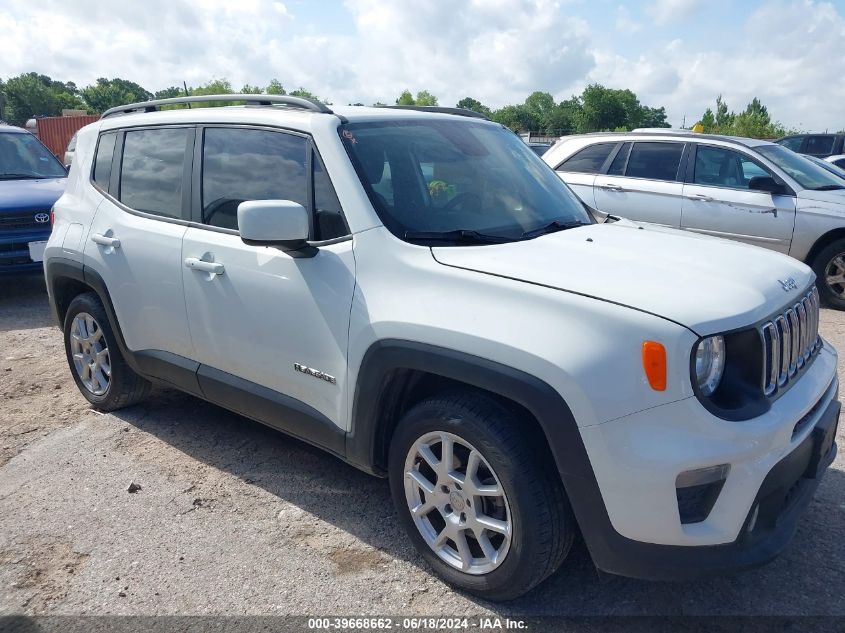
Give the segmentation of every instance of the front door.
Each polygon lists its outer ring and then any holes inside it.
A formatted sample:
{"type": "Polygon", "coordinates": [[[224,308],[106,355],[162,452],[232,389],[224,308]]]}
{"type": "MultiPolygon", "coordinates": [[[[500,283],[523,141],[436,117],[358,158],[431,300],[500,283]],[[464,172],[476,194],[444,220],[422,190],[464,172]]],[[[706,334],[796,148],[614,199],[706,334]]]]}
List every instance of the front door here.
{"type": "Polygon", "coordinates": [[[753,177],[775,177],[765,167],[746,154],[723,147],[700,144],[696,147],[692,182],[685,183],[683,191],[682,228],[693,231],[741,241],[789,254],[795,219],[796,199],[793,195],[781,195],[748,189],[753,177]]]}
{"type": "Polygon", "coordinates": [[[250,414],[216,389],[221,385],[236,386],[266,399],[283,402],[295,409],[315,410],[339,428],[346,424],[346,362],[349,316],[356,277],[351,239],[342,240],[346,231],[337,200],[326,175],[306,136],[266,129],[211,127],[204,128],[199,203],[205,228],[190,227],[184,236],[182,258],[219,264],[215,273],[188,266],[182,267],[191,336],[200,364],[200,383],[210,377],[203,387],[209,399],[250,414]],[[313,211],[315,237],[322,240],[338,238],[337,242],[321,245],[313,258],[297,258],[272,247],[246,245],[237,233],[237,206],[241,201],[258,199],[294,200],[313,211]]]}

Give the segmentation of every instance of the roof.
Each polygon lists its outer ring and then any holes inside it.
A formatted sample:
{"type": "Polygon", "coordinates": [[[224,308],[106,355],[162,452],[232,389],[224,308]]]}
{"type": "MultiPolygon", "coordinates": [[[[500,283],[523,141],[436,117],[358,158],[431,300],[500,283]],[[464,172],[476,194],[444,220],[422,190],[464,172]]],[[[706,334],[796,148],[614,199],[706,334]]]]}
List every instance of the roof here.
{"type": "Polygon", "coordinates": [[[698,133],[687,130],[676,130],[668,129],[664,131],[652,128],[647,131],[619,132],[601,132],[561,137],[562,142],[578,138],[611,137],[625,139],[668,137],[674,137],[685,140],[701,139],[735,143],[748,147],[755,147],[765,145],[773,145],[774,143],[767,141],[742,137],[725,136],[721,135],[698,133]]]}
{"type": "Polygon", "coordinates": [[[4,123],[0,123],[0,133],[8,133],[29,134],[29,131],[19,127],[14,126],[4,123]]]}

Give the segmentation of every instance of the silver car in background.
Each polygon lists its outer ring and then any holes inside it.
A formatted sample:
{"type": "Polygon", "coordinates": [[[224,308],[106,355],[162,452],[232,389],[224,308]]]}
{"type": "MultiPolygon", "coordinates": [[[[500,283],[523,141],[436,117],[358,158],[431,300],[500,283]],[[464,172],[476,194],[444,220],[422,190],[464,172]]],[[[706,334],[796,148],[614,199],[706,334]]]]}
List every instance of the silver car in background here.
{"type": "Polygon", "coordinates": [[[816,273],[820,293],[829,306],[845,309],[845,182],[797,153],[775,143],[751,139],[698,134],[682,130],[636,131],[629,133],[602,133],[564,137],[542,157],[598,216],[611,215],[731,239],[786,253],[810,265],[816,273]]]}

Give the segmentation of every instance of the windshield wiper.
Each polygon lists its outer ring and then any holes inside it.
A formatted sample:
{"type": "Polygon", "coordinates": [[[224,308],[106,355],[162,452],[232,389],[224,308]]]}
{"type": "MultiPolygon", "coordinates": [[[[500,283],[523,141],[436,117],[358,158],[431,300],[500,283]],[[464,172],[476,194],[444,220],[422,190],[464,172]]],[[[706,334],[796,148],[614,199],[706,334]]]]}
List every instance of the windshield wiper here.
{"type": "Polygon", "coordinates": [[[2,173],[0,176],[0,180],[6,180],[29,179],[41,179],[47,177],[41,175],[29,173],[2,173]]]}
{"type": "Polygon", "coordinates": [[[556,220],[548,224],[530,231],[527,231],[522,234],[522,239],[529,239],[550,233],[586,225],[587,223],[579,221],[563,222],[559,220],[556,220]]]}
{"type": "Polygon", "coordinates": [[[811,190],[818,191],[828,191],[845,189],[845,186],[842,185],[831,184],[827,185],[823,185],[818,187],[816,187],[811,190]]]}
{"type": "Polygon", "coordinates": [[[459,243],[492,244],[513,242],[512,238],[481,233],[475,230],[459,229],[455,230],[439,232],[435,231],[406,231],[404,235],[406,239],[412,240],[452,242],[459,243]]]}

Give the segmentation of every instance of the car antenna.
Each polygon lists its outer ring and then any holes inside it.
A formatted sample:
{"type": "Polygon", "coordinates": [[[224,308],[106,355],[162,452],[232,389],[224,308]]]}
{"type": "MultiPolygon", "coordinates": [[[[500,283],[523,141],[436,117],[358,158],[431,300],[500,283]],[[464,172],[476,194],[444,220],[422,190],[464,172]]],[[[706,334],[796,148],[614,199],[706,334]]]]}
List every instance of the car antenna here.
{"type": "MultiPolygon", "coordinates": [[[[187,88],[186,82],[183,79],[183,85],[186,98],[190,96],[189,92],[187,88]]],[[[191,105],[189,101],[187,104],[189,110],[190,108],[191,110],[191,105]]]]}

